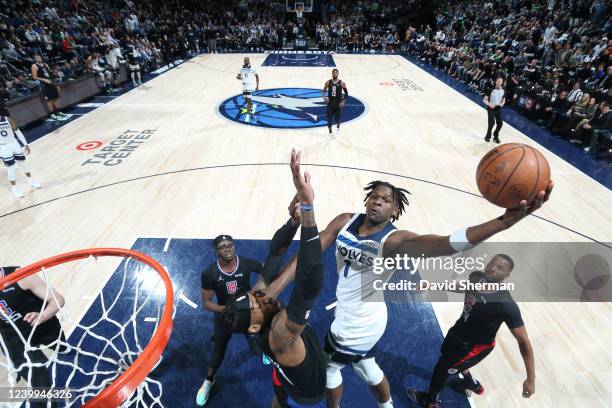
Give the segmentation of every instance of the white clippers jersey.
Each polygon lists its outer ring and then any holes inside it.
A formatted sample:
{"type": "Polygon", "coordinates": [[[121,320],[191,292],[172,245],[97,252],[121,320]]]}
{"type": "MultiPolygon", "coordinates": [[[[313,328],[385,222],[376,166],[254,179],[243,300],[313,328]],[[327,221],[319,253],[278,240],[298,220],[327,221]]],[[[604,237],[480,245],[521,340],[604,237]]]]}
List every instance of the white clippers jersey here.
{"type": "Polygon", "coordinates": [[[256,71],[252,66],[247,68],[243,67],[241,68],[240,73],[242,80],[243,86],[248,87],[254,87],[256,84],[256,71]]]}
{"type": "Polygon", "coordinates": [[[4,116],[0,116],[0,145],[4,145],[13,143],[17,142],[15,135],[10,123],[9,124],[8,118],[4,116]]]}
{"type": "Polygon", "coordinates": [[[381,312],[381,308],[386,308],[382,292],[377,292],[374,288],[374,281],[388,278],[391,274],[382,275],[374,273],[374,258],[383,258],[383,248],[385,240],[398,229],[391,223],[378,233],[362,237],[358,235],[357,229],[363,222],[366,214],[355,214],[339,233],[336,242],[336,254],[337,270],[339,278],[336,293],[338,301],[338,308],[353,315],[358,316],[368,317],[381,312]]]}

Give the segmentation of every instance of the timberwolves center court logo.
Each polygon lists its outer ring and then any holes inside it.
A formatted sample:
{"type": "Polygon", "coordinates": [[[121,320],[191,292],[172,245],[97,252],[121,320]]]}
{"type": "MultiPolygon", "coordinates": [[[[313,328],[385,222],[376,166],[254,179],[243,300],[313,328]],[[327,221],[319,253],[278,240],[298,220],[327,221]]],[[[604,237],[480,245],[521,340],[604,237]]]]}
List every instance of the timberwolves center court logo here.
{"type": "MultiPolygon", "coordinates": [[[[321,127],[327,126],[327,108],[320,89],[304,88],[277,88],[254,92],[252,96],[253,106],[252,113],[247,112],[245,98],[240,94],[227,99],[219,104],[218,111],[224,117],[232,121],[247,125],[270,128],[287,129],[297,129],[321,127]]],[[[346,123],[363,115],[366,109],[364,103],[349,95],[342,110],[341,122],[346,123]]]]}

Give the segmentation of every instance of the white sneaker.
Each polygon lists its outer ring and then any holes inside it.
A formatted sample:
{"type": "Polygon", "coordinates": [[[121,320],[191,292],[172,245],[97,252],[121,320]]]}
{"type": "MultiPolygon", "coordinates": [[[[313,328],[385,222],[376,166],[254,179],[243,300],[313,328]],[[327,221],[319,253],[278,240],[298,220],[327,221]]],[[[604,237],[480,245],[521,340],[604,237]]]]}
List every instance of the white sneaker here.
{"type": "Polygon", "coordinates": [[[28,183],[33,189],[37,189],[42,187],[41,184],[30,178],[29,180],[28,178],[28,183]]]}
{"type": "Polygon", "coordinates": [[[49,121],[57,121],[61,119],[57,116],[58,115],[53,114],[51,114],[49,119],[46,120],[49,121]]]}
{"type": "Polygon", "coordinates": [[[142,82],[140,81],[138,81],[138,86],[141,86],[142,84],[142,82]]]}
{"type": "Polygon", "coordinates": [[[214,384],[214,382],[215,381],[211,382],[209,380],[205,380],[204,382],[198,391],[196,398],[196,405],[201,406],[205,405],[208,400],[210,393],[211,390],[214,384]]]}
{"type": "Polygon", "coordinates": [[[590,147],[585,147],[584,150],[585,152],[589,152],[590,151],[590,147]]]}
{"type": "Polygon", "coordinates": [[[17,186],[12,186],[11,189],[16,198],[20,198],[24,197],[23,191],[22,193],[17,186]]]}

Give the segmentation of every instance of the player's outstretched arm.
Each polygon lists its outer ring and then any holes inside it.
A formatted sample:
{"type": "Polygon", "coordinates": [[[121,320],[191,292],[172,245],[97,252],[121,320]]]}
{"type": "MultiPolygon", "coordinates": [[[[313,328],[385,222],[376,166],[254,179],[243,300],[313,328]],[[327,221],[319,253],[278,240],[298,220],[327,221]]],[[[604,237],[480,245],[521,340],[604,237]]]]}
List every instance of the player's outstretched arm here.
{"type": "Polygon", "coordinates": [[[528,205],[524,199],[517,208],[507,210],[502,216],[478,225],[472,226],[459,230],[448,236],[432,235],[434,234],[421,235],[408,231],[399,231],[391,235],[384,244],[384,257],[390,257],[397,254],[401,255],[432,257],[450,255],[472,247],[488,239],[494,235],[511,227],[541,207],[550,197],[555,183],[551,181],[546,191],[541,191],[533,202],[528,205]]]}
{"type": "Polygon", "coordinates": [[[516,339],[523,359],[527,375],[527,377],[523,384],[523,390],[522,395],[524,398],[528,398],[535,393],[535,378],[534,357],[533,350],[525,327],[524,325],[510,330],[516,339]]]}
{"type": "MultiPolygon", "coordinates": [[[[297,254],[289,261],[280,274],[270,285],[266,290],[266,292],[269,296],[276,297],[295,279],[295,274],[297,263],[297,254]]],[[[319,232],[319,238],[321,243],[322,251],[324,251],[331,245],[333,245],[341,229],[348,221],[351,218],[352,214],[348,213],[342,213],[334,218],[328,225],[326,229],[319,232]]]]}
{"type": "Polygon", "coordinates": [[[42,312],[32,312],[28,313],[24,316],[24,320],[32,326],[42,324],[53,317],[65,303],[65,299],[59,292],[50,287],[48,287],[46,282],[36,275],[31,275],[20,280],[18,284],[25,290],[29,290],[44,302],[46,301],[46,306],[42,312]]]}
{"type": "Polygon", "coordinates": [[[301,212],[301,227],[300,247],[297,262],[295,284],[287,308],[282,310],[273,320],[270,335],[270,345],[280,364],[293,366],[299,364],[304,360],[305,354],[304,344],[301,340],[300,335],[308,321],[310,310],[322,288],[323,278],[322,251],[314,214],[314,192],[310,183],[310,175],[306,173],[302,174],[300,170],[300,152],[292,149],[291,162],[291,169],[294,183],[299,197],[301,212]]]}
{"type": "MultiPolygon", "coordinates": [[[[277,279],[280,271],[281,260],[291,243],[300,225],[300,218],[299,199],[296,193],[288,207],[290,218],[287,222],[276,231],[271,241],[268,255],[256,284],[254,285],[253,290],[263,290],[269,287],[269,285],[277,279]]],[[[271,297],[270,292],[266,291],[271,297]]],[[[276,293],[273,297],[277,297],[276,293]]]]}

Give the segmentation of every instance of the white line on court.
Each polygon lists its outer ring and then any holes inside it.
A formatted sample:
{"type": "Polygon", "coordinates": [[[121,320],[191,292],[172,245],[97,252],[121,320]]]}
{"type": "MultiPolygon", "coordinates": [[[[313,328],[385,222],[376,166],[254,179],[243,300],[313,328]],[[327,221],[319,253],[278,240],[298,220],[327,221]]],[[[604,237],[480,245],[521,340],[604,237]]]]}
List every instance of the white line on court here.
{"type": "Polygon", "coordinates": [[[194,309],[197,309],[197,304],[188,298],[182,293],[179,295],[179,299],[180,299],[194,309]]]}

